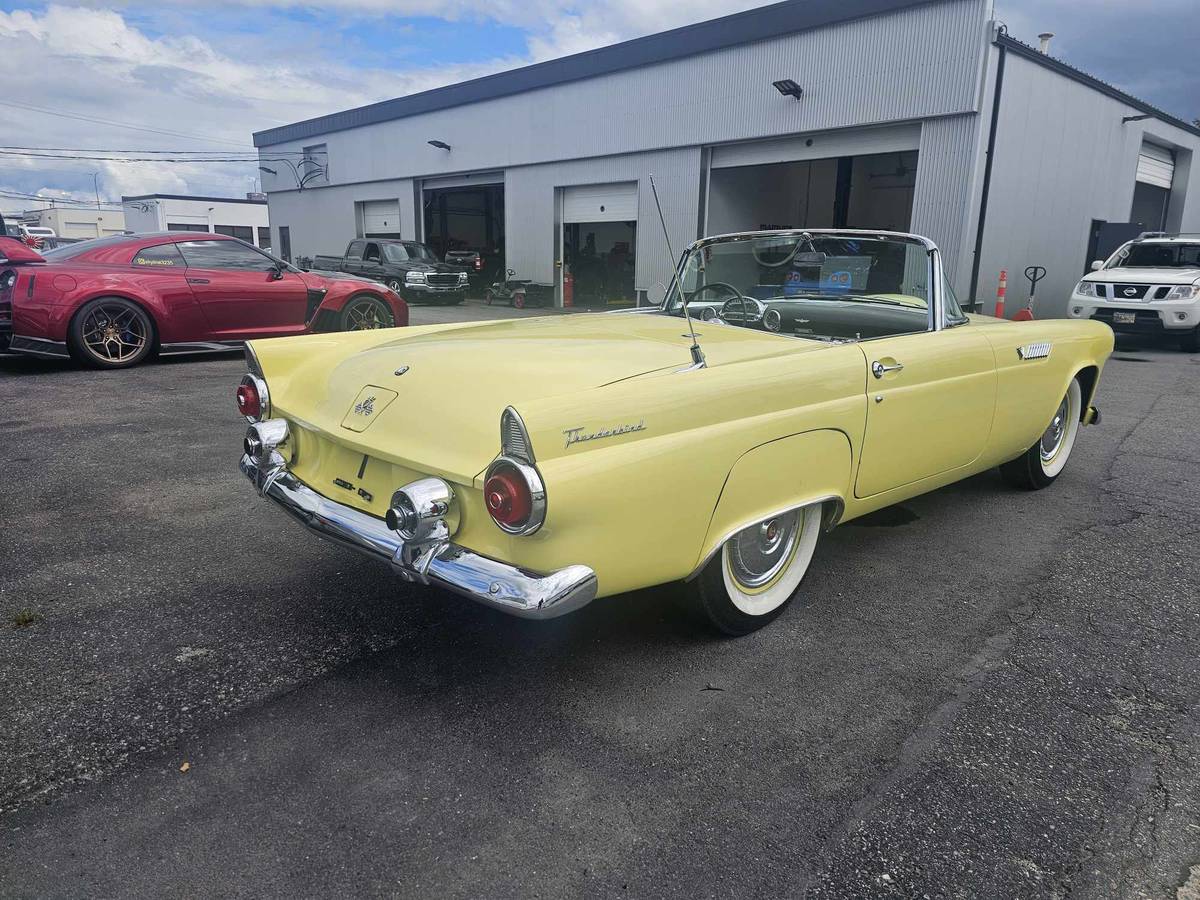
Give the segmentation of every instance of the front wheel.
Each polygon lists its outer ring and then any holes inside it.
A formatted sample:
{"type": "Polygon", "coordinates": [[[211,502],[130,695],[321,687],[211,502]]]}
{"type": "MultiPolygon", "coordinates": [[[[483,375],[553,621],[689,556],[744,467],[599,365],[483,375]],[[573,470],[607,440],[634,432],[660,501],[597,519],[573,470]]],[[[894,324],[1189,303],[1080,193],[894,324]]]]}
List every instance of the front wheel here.
{"type": "Polygon", "coordinates": [[[777,618],[796,595],[813,557],[822,522],[822,504],[815,504],[773,516],[741,530],[726,541],[693,582],[687,585],[692,601],[715,628],[728,635],[739,636],[755,631],[777,618]]]}
{"type": "Polygon", "coordinates": [[[152,351],[154,343],[154,331],[150,316],[137,304],[123,298],[99,298],[86,303],[74,316],[68,329],[68,349],[76,359],[95,368],[114,369],[131,367],[144,361],[152,351]]]}
{"type": "Polygon", "coordinates": [[[1072,382],[1042,436],[1022,455],[1000,466],[1001,475],[1012,486],[1028,490],[1036,490],[1049,486],[1064,469],[1069,458],[1081,424],[1082,414],[1082,388],[1077,377],[1072,382]]]}
{"type": "Polygon", "coordinates": [[[349,300],[343,308],[340,319],[342,331],[370,330],[395,326],[392,309],[383,301],[377,297],[366,295],[360,295],[349,300]]]}

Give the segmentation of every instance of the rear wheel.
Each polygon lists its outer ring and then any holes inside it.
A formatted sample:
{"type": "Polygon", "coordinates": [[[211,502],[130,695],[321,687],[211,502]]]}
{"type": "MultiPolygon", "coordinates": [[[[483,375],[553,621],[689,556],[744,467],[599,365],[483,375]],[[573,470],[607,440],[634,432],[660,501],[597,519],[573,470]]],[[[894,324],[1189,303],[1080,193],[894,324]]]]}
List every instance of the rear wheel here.
{"type": "Polygon", "coordinates": [[[1036,490],[1049,486],[1065,468],[1070,455],[1080,427],[1082,415],[1082,389],[1077,377],[1072,382],[1042,436],[1021,456],[1000,466],[1000,471],[1007,482],[1016,487],[1029,490],[1036,490]]]}
{"type": "Polygon", "coordinates": [[[1196,327],[1180,335],[1179,340],[1180,349],[1186,352],[1193,353],[1200,352],[1200,327],[1196,327]]]}
{"type": "Polygon", "coordinates": [[[136,303],[122,298],[99,298],[86,303],[74,316],[68,330],[68,349],[77,360],[97,368],[106,369],[128,368],[142,362],[152,353],[154,342],[154,327],[149,315],[136,303]]]}
{"type": "Polygon", "coordinates": [[[715,628],[731,636],[745,635],[762,627],[778,617],[797,594],[815,551],[822,520],[822,504],[815,504],[774,516],[743,529],[726,541],[688,588],[693,602],[715,628]]]}
{"type": "Polygon", "coordinates": [[[343,308],[341,315],[341,330],[346,331],[371,330],[381,328],[393,327],[395,323],[392,311],[386,303],[377,297],[366,295],[359,295],[350,299],[343,308]]]}

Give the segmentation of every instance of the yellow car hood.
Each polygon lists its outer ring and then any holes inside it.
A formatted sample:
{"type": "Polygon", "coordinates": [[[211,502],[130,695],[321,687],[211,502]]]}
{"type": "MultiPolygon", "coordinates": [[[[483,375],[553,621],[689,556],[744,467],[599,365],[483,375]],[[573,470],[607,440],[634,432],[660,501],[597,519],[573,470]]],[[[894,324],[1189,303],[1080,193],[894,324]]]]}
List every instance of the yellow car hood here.
{"type": "MultiPolygon", "coordinates": [[[[656,314],[620,313],[560,316],[279,339],[252,343],[272,393],[273,411],[358,451],[461,481],[469,481],[493,459],[499,448],[499,420],[504,407],[512,405],[520,412],[529,402],[552,396],[580,393],[639,376],[668,376],[691,364],[686,324],[682,319],[656,314]]],[[[710,367],[826,346],[818,342],[707,322],[695,325],[710,367]]],[[[587,399],[580,397],[580,412],[586,409],[587,399]]]]}

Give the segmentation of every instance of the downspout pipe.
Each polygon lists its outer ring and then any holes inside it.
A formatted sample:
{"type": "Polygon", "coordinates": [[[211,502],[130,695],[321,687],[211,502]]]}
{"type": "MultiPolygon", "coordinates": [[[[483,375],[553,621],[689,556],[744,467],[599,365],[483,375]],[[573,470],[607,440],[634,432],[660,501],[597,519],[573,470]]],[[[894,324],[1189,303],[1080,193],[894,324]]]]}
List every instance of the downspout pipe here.
{"type": "MultiPolygon", "coordinates": [[[[974,308],[978,302],[977,294],[982,251],[989,197],[1001,98],[1005,67],[1006,47],[1001,43],[996,44],[999,53],[994,88],[979,213],[974,248],[970,286],[968,295],[974,308]]],[[[1008,33],[1006,26],[1002,24],[997,27],[997,36],[1008,33]]]]}

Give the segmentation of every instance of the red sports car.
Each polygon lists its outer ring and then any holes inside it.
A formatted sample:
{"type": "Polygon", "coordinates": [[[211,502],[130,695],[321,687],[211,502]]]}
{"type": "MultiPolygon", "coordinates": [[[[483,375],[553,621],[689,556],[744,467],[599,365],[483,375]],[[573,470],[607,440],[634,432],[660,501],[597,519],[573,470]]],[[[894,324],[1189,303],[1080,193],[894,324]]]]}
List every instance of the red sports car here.
{"type": "Polygon", "coordinates": [[[171,354],[228,350],[254,338],[408,325],[407,303],[384,285],[355,276],[306,273],[238,239],[210,233],[167,232],[107,237],[64,246],[41,255],[11,237],[0,237],[0,348],[41,357],[69,357],[100,368],[123,368],[142,362],[152,353],[171,354]]]}

